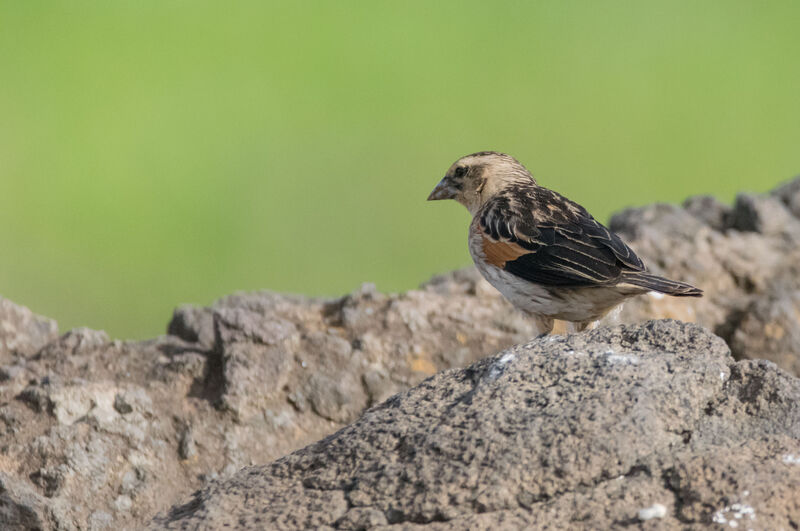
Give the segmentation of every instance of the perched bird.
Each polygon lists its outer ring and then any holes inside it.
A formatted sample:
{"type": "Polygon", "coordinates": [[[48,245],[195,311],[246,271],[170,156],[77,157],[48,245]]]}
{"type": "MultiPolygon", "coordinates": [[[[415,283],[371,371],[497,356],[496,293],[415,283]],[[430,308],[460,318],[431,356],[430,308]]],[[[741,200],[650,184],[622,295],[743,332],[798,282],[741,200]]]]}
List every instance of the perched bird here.
{"type": "Polygon", "coordinates": [[[528,170],[518,161],[507,154],[488,151],[468,155],[457,160],[430,194],[428,200],[454,199],[466,207],[473,217],[469,230],[469,251],[480,273],[516,307],[534,318],[541,335],[550,334],[556,319],[572,322],[576,331],[582,331],[629,297],[653,291],[675,296],[700,297],[703,291],[688,284],[671,280],[649,273],[640,259],[619,237],[594,219],[583,207],[553,191],[538,185],[528,170]]]}

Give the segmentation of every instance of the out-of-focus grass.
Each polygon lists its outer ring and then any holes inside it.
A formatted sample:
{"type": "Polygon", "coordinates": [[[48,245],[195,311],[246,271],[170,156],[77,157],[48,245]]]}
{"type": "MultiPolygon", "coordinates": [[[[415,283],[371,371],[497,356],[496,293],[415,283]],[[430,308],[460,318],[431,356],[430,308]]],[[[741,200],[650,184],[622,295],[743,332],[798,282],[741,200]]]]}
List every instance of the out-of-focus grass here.
{"type": "Polygon", "coordinates": [[[185,301],[204,303],[234,290],[264,288],[313,294],[348,292],[362,281],[374,281],[384,290],[409,289],[436,272],[466,265],[467,213],[457,204],[426,203],[424,198],[454,159],[473,150],[494,149],[511,152],[530,167],[541,182],[582,203],[600,219],[625,206],[658,201],[679,201],[689,194],[712,193],[728,201],[740,189],[762,191],[800,171],[800,41],[797,37],[800,3],[788,1],[563,2],[208,2],[182,0],[133,2],[33,1],[0,4],[0,294],[59,319],[62,328],[83,325],[106,329],[117,337],[142,337],[162,332],[174,304],[185,301]]]}

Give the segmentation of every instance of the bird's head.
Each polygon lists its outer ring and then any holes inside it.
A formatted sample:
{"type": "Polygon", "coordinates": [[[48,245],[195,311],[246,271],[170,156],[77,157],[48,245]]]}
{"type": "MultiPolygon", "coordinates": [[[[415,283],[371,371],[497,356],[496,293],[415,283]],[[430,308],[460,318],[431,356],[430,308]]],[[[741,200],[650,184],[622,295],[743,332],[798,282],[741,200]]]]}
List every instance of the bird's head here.
{"type": "Polygon", "coordinates": [[[465,156],[457,160],[450,168],[428,197],[428,201],[433,200],[453,199],[465,206],[473,215],[490,199],[498,192],[513,184],[536,184],[529,171],[517,160],[506,154],[489,151],[485,151],[465,156]]]}

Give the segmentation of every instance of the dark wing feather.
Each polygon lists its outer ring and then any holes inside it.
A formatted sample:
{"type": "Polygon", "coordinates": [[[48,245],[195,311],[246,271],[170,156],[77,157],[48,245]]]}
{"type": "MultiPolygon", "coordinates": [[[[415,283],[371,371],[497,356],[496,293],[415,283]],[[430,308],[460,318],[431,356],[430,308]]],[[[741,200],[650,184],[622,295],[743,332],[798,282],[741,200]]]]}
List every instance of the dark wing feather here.
{"type": "Polygon", "coordinates": [[[644,271],[644,264],[621,239],[599,223],[582,207],[552,191],[537,186],[506,190],[486,204],[479,215],[480,227],[487,239],[485,245],[497,246],[504,243],[526,253],[517,252],[514,259],[494,264],[527,281],[553,286],[572,287],[607,285],[617,283],[624,272],[644,271]]]}

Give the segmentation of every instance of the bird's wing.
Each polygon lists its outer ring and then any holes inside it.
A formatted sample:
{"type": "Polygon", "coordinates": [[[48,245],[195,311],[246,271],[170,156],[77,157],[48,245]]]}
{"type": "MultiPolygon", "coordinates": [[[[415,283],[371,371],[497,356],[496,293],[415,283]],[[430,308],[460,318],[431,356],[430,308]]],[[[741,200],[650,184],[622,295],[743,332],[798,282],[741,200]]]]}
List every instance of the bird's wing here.
{"type": "Polygon", "coordinates": [[[616,284],[624,271],[645,271],[644,264],[620,238],[598,222],[581,206],[550,190],[538,188],[534,190],[511,192],[499,195],[487,203],[478,214],[478,228],[481,232],[483,252],[490,263],[526,280],[540,284],[564,287],[578,287],[616,284]]]}

